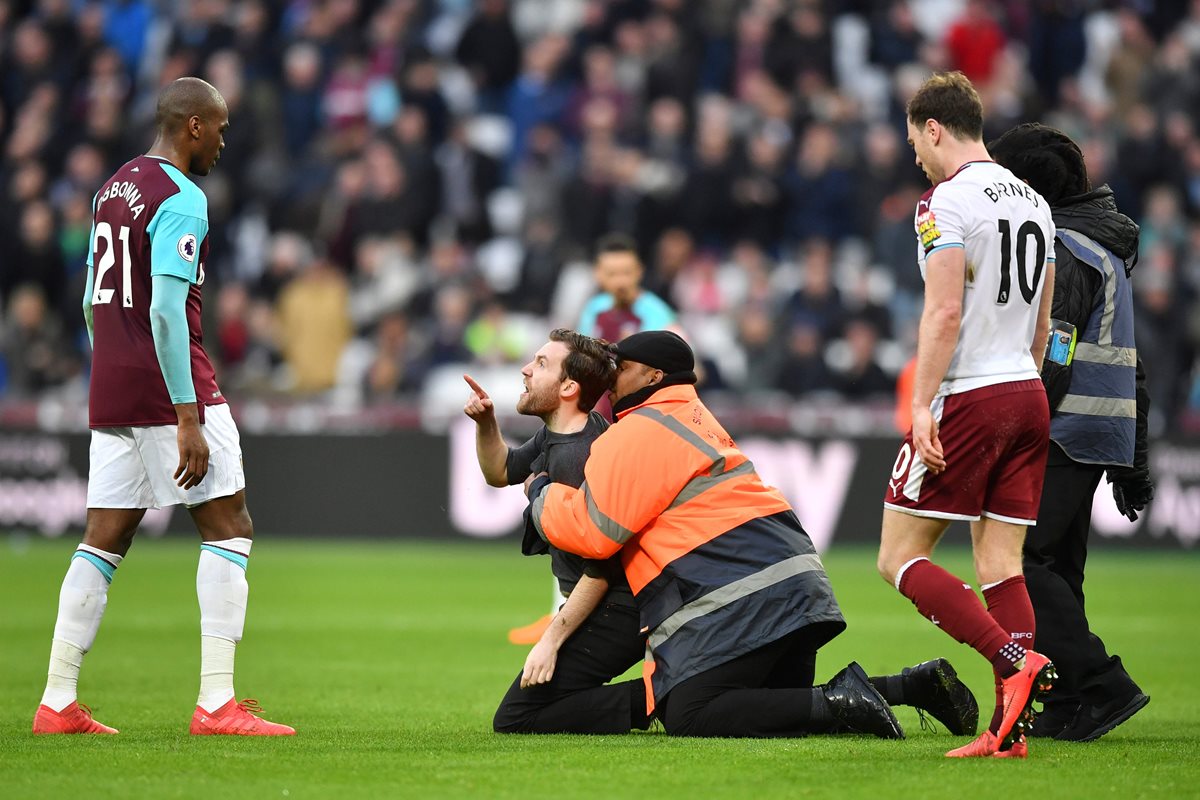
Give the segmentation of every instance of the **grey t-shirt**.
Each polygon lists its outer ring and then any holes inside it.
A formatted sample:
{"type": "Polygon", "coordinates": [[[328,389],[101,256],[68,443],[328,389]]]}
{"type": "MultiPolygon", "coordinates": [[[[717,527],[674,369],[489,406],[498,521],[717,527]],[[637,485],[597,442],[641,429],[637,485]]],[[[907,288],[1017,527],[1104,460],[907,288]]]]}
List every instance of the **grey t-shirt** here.
{"type": "MultiPolygon", "coordinates": [[[[602,415],[592,411],[583,430],[568,434],[551,432],[544,426],[520,447],[509,448],[507,460],[507,479],[510,485],[522,484],[528,476],[546,472],[552,481],[578,488],[584,481],[584,469],[592,444],[610,425],[602,415]]],[[[633,605],[633,598],[618,555],[605,561],[593,561],[549,546],[552,570],[564,594],[572,591],[582,575],[606,578],[610,588],[603,601],[633,605]]]]}

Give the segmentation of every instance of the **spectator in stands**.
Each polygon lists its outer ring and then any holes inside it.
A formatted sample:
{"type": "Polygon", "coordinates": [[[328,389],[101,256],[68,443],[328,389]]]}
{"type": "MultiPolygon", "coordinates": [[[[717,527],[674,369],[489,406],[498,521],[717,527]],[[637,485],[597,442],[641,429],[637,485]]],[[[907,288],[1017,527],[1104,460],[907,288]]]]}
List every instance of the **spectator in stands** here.
{"type": "Polygon", "coordinates": [[[494,300],[485,304],[482,313],[468,324],[463,334],[463,342],[470,353],[469,361],[490,366],[520,363],[528,354],[530,345],[522,328],[512,320],[501,302],[494,300]]]}
{"type": "MultiPolygon", "coordinates": [[[[437,63],[425,50],[416,50],[410,53],[404,67],[401,88],[401,99],[403,107],[420,109],[424,114],[429,141],[434,147],[445,139],[450,120],[450,109],[439,86],[439,73],[437,63]]],[[[398,3],[391,7],[400,7],[398,3]]]]}
{"type": "Polygon", "coordinates": [[[442,189],[442,214],[451,224],[461,240],[469,244],[481,243],[490,237],[492,230],[487,208],[487,200],[500,183],[501,173],[499,161],[470,144],[466,119],[456,119],[451,125],[448,137],[434,155],[439,170],[442,189]]]}
{"type": "MultiPolygon", "coordinates": [[[[435,296],[452,283],[467,296],[465,328],[497,297],[508,311],[547,316],[552,305],[568,324],[585,301],[589,283],[570,262],[587,259],[597,238],[611,230],[627,231],[655,270],[648,278],[665,295],[676,280],[658,245],[690,242],[686,259],[688,326],[700,350],[729,349],[720,367],[732,385],[761,359],[732,311],[708,300],[714,280],[723,296],[748,291],[781,352],[796,322],[820,328],[818,351],[844,333],[824,331],[824,315],[776,318],[805,276],[789,265],[745,263],[735,252],[747,241],[775,259],[815,237],[829,241],[829,265],[867,261],[894,279],[889,309],[899,342],[911,333],[920,283],[910,246],[913,213],[923,182],[901,147],[905,102],[929,71],[959,63],[985,86],[995,120],[1051,120],[1080,142],[1094,180],[1110,183],[1122,208],[1165,244],[1142,257],[1173,265],[1168,276],[1135,288],[1174,388],[1157,424],[1168,431],[1194,422],[1183,401],[1188,375],[1197,374],[1195,336],[1184,332],[1196,313],[1200,276],[1186,235],[1200,212],[1200,139],[1197,135],[1199,13],[1187,3],[1159,3],[1148,12],[1083,4],[957,3],[962,19],[918,17],[913,0],[842,4],[769,0],[584,0],[577,16],[557,13],[562,4],[481,0],[477,3],[386,2],[278,3],[256,0],[179,3],[9,2],[0,30],[0,238],[0,302],[8,303],[17,283],[35,280],[78,359],[87,357],[77,314],[94,197],[104,176],[145,148],[158,88],[183,74],[197,74],[217,84],[239,111],[228,135],[242,143],[227,150],[240,163],[205,184],[217,233],[206,269],[215,285],[248,293],[249,347],[233,393],[279,392],[273,314],[276,298],[317,252],[348,274],[359,346],[383,347],[374,325],[402,307],[419,362],[400,383],[401,394],[422,391],[426,341],[437,329],[435,296]],[[402,274],[419,281],[404,307],[377,280],[402,274]],[[401,252],[407,266],[397,273],[390,255],[382,272],[365,275],[360,255],[401,252]],[[475,273],[474,252],[510,252],[511,268],[475,273]],[[272,242],[283,233],[296,241],[276,252],[272,242]],[[58,257],[45,248],[47,218],[58,257]],[[1017,60],[1015,42],[1027,47],[1029,62],[1017,60]],[[360,303],[377,288],[380,302],[360,303]]],[[[855,286],[856,273],[838,267],[838,285],[855,286]]]]}
{"type": "Polygon", "coordinates": [[[993,7],[983,0],[967,0],[963,14],[951,24],[947,31],[945,43],[950,57],[950,68],[962,71],[974,84],[986,86],[995,74],[1001,54],[1007,43],[1006,34],[993,15],[993,7]]]}
{"type": "Polygon", "coordinates": [[[330,262],[319,258],[308,263],[280,292],[276,309],[279,347],[289,370],[293,391],[306,394],[321,392],[333,387],[339,358],[353,331],[348,310],[348,288],[344,273],[330,262]]]}
{"type": "Polygon", "coordinates": [[[417,389],[416,374],[413,362],[413,345],[409,321],[403,313],[393,312],[382,318],[376,328],[374,355],[363,380],[366,397],[372,400],[392,399],[404,392],[417,389]]]}
{"type": "Polygon", "coordinates": [[[523,69],[509,89],[506,101],[506,113],[512,125],[512,141],[509,160],[510,166],[520,163],[525,155],[529,133],[537,125],[548,124],[558,127],[562,124],[567,105],[568,91],[565,83],[559,79],[558,70],[565,51],[565,42],[560,36],[546,36],[530,45],[525,51],[523,69]]]}
{"type": "Polygon", "coordinates": [[[829,370],[825,363],[823,352],[823,341],[819,327],[808,319],[795,319],[785,330],[786,339],[784,353],[775,380],[775,387],[797,398],[830,389],[832,385],[829,370]]]}
{"type": "Polygon", "coordinates": [[[784,182],[786,142],[778,134],[762,130],[750,135],[739,164],[735,168],[731,192],[736,232],[743,238],[752,240],[763,248],[772,247],[781,237],[786,206],[786,191],[784,182]]]}
{"type": "Polygon", "coordinates": [[[466,342],[466,331],[472,320],[474,299],[468,287],[460,282],[448,282],[437,288],[433,295],[433,315],[427,326],[426,346],[421,363],[422,373],[443,365],[470,363],[473,355],[466,342]]]}
{"type": "Polygon", "coordinates": [[[504,299],[511,310],[525,312],[544,317],[550,312],[550,300],[554,297],[562,267],[566,259],[560,229],[552,216],[534,216],[527,223],[524,236],[525,248],[519,270],[519,278],[515,287],[504,299]]]}
{"type": "Polygon", "coordinates": [[[853,185],[851,173],[842,166],[837,134],[832,127],[824,123],[813,123],[803,133],[795,164],[785,179],[788,195],[788,212],[786,216],[785,229],[787,237],[793,241],[804,241],[814,236],[839,241],[851,233],[854,219],[853,200],[853,185]]]}
{"type": "Polygon", "coordinates": [[[79,362],[62,331],[58,318],[52,314],[40,287],[35,284],[24,284],[14,290],[9,301],[7,318],[0,334],[0,346],[7,375],[7,389],[11,394],[21,397],[35,397],[39,393],[62,385],[79,371],[79,362]]]}
{"type": "Polygon", "coordinates": [[[787,301],[783,310],[786,319],[789,323],[804,322],[806,327],[814,328],[820,340],[819,345],[823,346],[824,342],[841,335],[845,313],[845,309],[833,279],[833,252],[831,244],[827,240],[815,238],[807,242],[800,253],[803,284],[787,301]]]}
{"type": "Polygon", "coordinates": [[[845,361],[837,366],[832,377],[832,387],[850,400],[890,397],[894,394],[896,382],[886,374],[876,359],[876,349],[879,342],[879,332],[872,322],[857,316],[846,323],[843,340],[846,352],[845,361]]]}
{"type": "Polygon", "coordinates": [[[55,238],[55,218],[51,206],[43,200],[35,200],[18,209],[19,221],[16,241],[8,246],[10,250],[6,258],[12,258],[11,266],[6,268],[2,288],[8,290],[20,283],[39,288],[44,303],[55,317],[65,308],[65,285],[66,273],[61,251],[55,238]]]}
{"type": "Polygon", "coordinates": [[[321,76],[323,67],[321,51],[311,42],[300,41],[289,46],[285,52],[283,62],[283,83],[281,94],[282,129],[288,154],[295,159],[305,155],[321,127],[321,76]]]}
{"type": "Polygon", "coordinates": [[[919,52],[924,40],[916,25],[911,0],[891,0],[884,8],[876,11],[871,18],[870,61],[890,70],[919,60],[919,52]]]}
{"type": "Polygon", "coordinates": [[[462,33],[455,52],[458,62],[467,69],[479,95],[479,107],[485,113],[498,113],[505,103],[505,92],[516,76],[521,63],[522,49],[510,20],[507,0],[482,0],[475,15],[462,33]]]}
{"type": "Polygon", "coordinates": [[[781,373],[785,356],[785,348],[781,343],[775,327],[773,315],[761,305],[755,304],[744,308],[738,318],[738,342],[745,354],[746,370],[740,387],[747,392],[759,392],[783,388],[781,373]]]}

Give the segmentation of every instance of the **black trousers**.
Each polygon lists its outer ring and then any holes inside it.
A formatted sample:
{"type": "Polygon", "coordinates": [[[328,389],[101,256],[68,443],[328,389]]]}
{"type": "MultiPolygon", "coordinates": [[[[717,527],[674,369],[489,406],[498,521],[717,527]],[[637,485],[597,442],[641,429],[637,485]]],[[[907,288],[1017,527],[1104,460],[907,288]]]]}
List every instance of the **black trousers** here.
{"type": "Polygon", "coordinates": [[[669,734],[678,736],[767,738],[800,736],[829,730],[830,720],[819,721],[812,720],[815,667],[816,655],[812,634],[802,630],[795,632],[726,663],[681,682],[657,703],[656,713],[669,734]]]}
{"type": "Polygon", "coordinates": [[[1119,657],[1109,655],[1102,640],[1092,632],[1085,612],[1084,579],[1093,496],[1104,473],[1103,466],[1082,464],[1072,460],[1052,441],[1037,524],[1028,529],[1023,555],[1025,579],[1036,617],[1035,649],[1050,658],[1055,664],[1060,677],[1047,704],[1077,705],[1082,702],[1094,705],[1131,694],[1137,687],[1125,670],[1119,657]]]}
{"type": "Polygon", "coordinates": [[[645,718],[645,688],[641,679],[607,684],[644,658],[645,644],[636,607],[603,602],[560,648],[551,682],[521,689],[519,673],[504,697],[494,717],[493,727],[497,733],[564,733],[613,734],[629,732],[634,721],[645,718]]]}

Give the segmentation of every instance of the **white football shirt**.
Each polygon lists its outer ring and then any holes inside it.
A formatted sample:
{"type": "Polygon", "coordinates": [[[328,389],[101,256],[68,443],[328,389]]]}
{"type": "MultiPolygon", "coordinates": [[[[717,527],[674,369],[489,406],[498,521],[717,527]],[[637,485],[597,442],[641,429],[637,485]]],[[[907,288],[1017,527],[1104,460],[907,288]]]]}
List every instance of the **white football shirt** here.
{"type": "Polygon", "coordinates": [[[960,329],[955,351],[937,395],[955,394],[998,383],[1039,378],[1037,367],[1030,353],[1047,272],[1046,263],[1054,261],[1055,228],[1048,203],[1039,194],[1005,168],[989,160],[965,163],[958,171],[926,193],[918,203],[915,220],[921,276],[926,279],[926,258],[944,248],[959,247],[965,250],[966,271],[960,329]]]}

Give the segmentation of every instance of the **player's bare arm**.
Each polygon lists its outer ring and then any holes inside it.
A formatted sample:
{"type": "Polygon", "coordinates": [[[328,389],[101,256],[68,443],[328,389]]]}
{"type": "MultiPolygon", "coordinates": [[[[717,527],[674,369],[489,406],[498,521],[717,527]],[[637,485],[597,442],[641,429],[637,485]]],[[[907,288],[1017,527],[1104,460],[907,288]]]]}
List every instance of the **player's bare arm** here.
{"type": "Polygon", "coordinates": [[[914,381],[913,412],[913,439],[918,455],[932,473],[940,473],[947,467],[930,406],[949,367],[957,342],[961,320],[965,273],[965,250],[961,247],[947,247],[931,254],[926,262],[925,302],[919,329],[917,363],[914,381]]]}
{"type": "Polygon", "coordinates": [[[580,580],[541,638],[534,646],[527,657],[521,677],[521,688],[547,683],[553,678],[558,652],[562,645],[596,609],[610,586],[604,578],[591,577],[584,575],[580,580]]]}
{"type": "Polygon", "coordinates": [[[175,404],[177,416],[177,440],[179,452],[179,463],[173,476],[179,486],[186,490],[198,485],[207,474],[209,459],[209,448],[200,424],[197,403],[175,404]]]}
{"type": "Polygon", "coordinates": [[[494,403],[488,394],[471,376],[463,374],[464,379],[472,391],[464,407],[464,413],[476,423],[476,442],[477,458],[482,472],[488,484],[495,487],[507,486],[507,465],[508,447],[502,436],[495,413],[494,403]]]}
{"type": "Polygon", "coordinates": [[[1053,298],[1055,283],[1055,260],[1045,262],[1045,275],[1033,342],[1031,349],[1031,354],[1039,372],[1041,372],[1044,356],[1049,336],[1050,324],[1050,314],[1053,298]]]}

